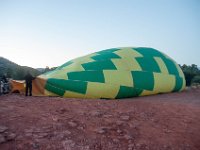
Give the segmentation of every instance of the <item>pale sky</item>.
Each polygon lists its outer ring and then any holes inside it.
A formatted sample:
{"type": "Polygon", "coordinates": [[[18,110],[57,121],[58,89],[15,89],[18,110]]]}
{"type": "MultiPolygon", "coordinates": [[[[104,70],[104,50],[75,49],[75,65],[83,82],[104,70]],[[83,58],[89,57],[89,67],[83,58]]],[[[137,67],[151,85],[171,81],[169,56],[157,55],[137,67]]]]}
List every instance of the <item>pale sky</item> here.
{"type": "Polygon", "coordinates": [[[36,68],[50,66],[48,67],[58,66],[74,58],[105,49],[117,47],[151,47],[159,50],[165,53],[174,59],[178,64],[196,64],[200,67],[200,0],[31,0],[0,0],[0,56],[7,58],[21,65],[28,66],[36,68]]]}

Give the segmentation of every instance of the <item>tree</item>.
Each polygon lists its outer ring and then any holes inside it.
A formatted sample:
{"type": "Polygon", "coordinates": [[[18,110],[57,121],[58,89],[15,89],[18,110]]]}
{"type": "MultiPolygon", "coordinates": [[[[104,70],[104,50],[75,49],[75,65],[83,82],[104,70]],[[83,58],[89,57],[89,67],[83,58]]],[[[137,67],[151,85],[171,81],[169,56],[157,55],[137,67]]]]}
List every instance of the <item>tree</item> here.
{"type": "Polygon", "coordinates": [[[191,82],[193,84],[197,83],[200,84],[200,75],[198,75],[194,77],[191,82]]]}
{"type": "Polygon", "coordinates": [[[46,67],[42,73],[44,73],[55,70],[57,67],[55,67],[49,68],[47,65],[46,67]]]}
{"type": "Polygon", "coordinates": [[[47,71],[51,71],[50,70],[49,66],[45,66],[47,67],[45,68],[44,73],[49,72],[47,71]]]}
{"type": "Polygon", "coordinates": [[[186,82],[186,86],[190,86],[192,82],[196,82],[196,80],[194,81],[192,81],[194,77],[200,75],[200,71],[197,66],[198,65],[193,64],[190,66],[188,66],[184,64],[182,67],[180,64],[180,68],[181,67],[183,72],[185,76],[186,82]]]}

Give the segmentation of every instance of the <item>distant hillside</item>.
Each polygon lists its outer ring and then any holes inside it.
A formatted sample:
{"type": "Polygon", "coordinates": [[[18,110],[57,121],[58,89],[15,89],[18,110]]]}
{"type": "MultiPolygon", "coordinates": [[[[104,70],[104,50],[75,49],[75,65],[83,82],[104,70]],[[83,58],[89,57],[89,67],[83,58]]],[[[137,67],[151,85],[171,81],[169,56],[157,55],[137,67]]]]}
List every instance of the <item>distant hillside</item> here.
{"type": "Polygon", "coordinates": [[[44,72],[45,70],[45,68],[37,68],[35,69],[41,72],[44,72]]]}
{"type": "Polygon", "coordinates": [[[24,77],[28,71],[34,76],[37,76],[42,73],[41,72],[33,68],[25,66],[21,66],[5,58],[1,57],[0,58],[0,78],[3,74],[7,74],[8,77],[11,78],[18,80],[23,80],[24,78],[24,77]]]}

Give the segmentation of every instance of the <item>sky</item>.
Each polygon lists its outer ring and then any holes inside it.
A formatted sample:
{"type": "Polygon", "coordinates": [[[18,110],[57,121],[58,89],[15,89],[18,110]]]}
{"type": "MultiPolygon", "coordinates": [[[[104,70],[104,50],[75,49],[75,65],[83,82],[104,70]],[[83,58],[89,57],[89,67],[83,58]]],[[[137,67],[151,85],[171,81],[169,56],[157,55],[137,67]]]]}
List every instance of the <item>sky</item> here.
{"type": "Polygon", "coordinates": [[[31,0],[0,0],[0,56],[4,57],[22,66],[29,66],[35,68],[43,68],[47,66],[52,67],[58,66],[74,58],[86,55],[98,51],[110,48],[121,47],[151,47],[161,51],[174,59],[177,63],[190,65],[193,64],[200,66],[200,0],[31,0]]]}

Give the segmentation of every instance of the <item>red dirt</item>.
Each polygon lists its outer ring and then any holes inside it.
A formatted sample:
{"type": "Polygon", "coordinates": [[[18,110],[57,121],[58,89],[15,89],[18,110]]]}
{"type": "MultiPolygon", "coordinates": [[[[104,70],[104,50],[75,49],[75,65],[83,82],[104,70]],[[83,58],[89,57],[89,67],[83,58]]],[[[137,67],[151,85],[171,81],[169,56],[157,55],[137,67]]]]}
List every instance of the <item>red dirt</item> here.
{"type": "Polygon", "coordinates": [[[22,95],[12,94],[0,96],[0,150],[87,150],[200,150],[200,89],[193,89],[179,93],[175,93],[118,100],[90,100],[70,99],[55,97],[26,97],[22,95]]]}

